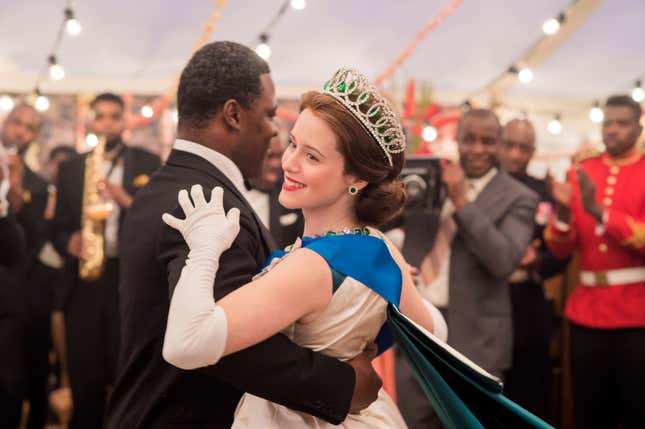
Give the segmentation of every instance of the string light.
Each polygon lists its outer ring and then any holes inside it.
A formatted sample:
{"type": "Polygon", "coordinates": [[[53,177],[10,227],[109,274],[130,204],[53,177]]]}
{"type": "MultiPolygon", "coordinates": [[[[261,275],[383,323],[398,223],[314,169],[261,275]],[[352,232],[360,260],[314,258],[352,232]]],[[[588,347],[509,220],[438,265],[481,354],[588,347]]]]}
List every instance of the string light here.
{"type": "Polygon", "coordinates": [[[428,125],[423,128],[422,133],[422,138],[427,142],[431,142],[437,139],[438,135],[437,129],[435,127],[428,125]]]}
{"type": "Polygon", "coordinates": [[[3,94],[0,98],[0,111],[9,111],[13,109],[15,104],[12,98],[8,95],[7,94],[3,94]]]}
{"type": "Polygon", "coordinates": [[[299,11],[305,9],[306,7],[306,0],[291,0],[290,3],[291,7],[295,10],[299,11]]]}
{"type": "Polygon", "coordinates": [[[154,111],[150,105],[144,105],[141,109],[141,113],[144,118],[152,118],[154,114],[154,111]]]}
{"type": "Polygon", "coordinates": [[[65,20],[65,27],[68,34],[72,36],[76,36],[80,34],[82,30],[82,27],[79,21],[75,17],[73,9],[68,7],[64,10],[65,20]]]}
{"type": "Polygon", "coordinates": [[[533,79],[534,76],[532,71],[531,70],[531,69],[524,67],[526,68],[523,68],[519,71],[518,76],[519,80],[523,83],[526,84],[530,83],[533,79]]]}
{"type": "Polygon", "coordinates": [[[45,96],[39,94],[36,98],[34,104],[35,109],[41,112],[47,111],[49,109],[50,105],[49,99],[45,96]]]}
{"type": "Polygon", "coordinates": [[[557,113],[552,120],[548,123],[547,128],[550,133],[554,135],[557,135],[561,133],[562,129],[561,116],[557,113]]]}
{"type": "Polygon", "coordinates": [[[55,55],[51,55],[48,60],[49,64],[49,73],[50,77],[54,80],[62,80],[65,76],[65,72],[62,66],[58,63],[55,55]]]}
{"type": "Polygon", "coordinates": [[[632,99],[637,102],[643,102],[645,99],[645,92],[642,87],[642,82],[640,79],[635,82],[635,85],[631,93],[632,99]]]}
{"type": "Polygon", "coordinates": [[[271,49],[269,45],[268,44],[268,34],[264,33],[262,33],[259,37],[260,42],[255,49],[257,54],[266,61],[270,58],[271,54],[271,49]]]}
{"type": "Polygon", "coordinates": [[[551,18],[545,21],[542,27],[543,32],[547,35],[553,35],[557,33],[561,27],[561,24],[563,24],[566,18],[565,13],[561,13],[555,18],[551,18]]]}
{"type": "Polygon", "coordinates": [[[526,84],[530,83],[533,79],[534,75],[531,69],[527,67],[523,67],[519,69],[515,66],[511,66],[508,70],[509,73],[518,75],[518,79],[521,83],[526,84]]]}
{"type": "Polygon", "coordinates": [[[592,122],[597,123],[601,123],[604,119],[604,113],[602,109],[601,109],[598,101],[595,101],[594,104],[589,113],[589,117],[592,122]]]}
{"type": "Polygon", "coordinates": [[[86,135],[86,144],[87,142],[88,146],[93,147],[97,146],[99,142],[98,137],[97,138],[96,134],[90,133],[86,135]]]}

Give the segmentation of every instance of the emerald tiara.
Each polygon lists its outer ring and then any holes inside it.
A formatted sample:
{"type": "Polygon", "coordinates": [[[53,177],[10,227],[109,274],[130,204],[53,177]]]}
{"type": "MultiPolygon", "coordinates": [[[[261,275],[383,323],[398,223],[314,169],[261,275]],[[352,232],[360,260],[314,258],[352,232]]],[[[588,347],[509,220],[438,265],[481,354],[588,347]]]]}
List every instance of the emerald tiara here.
{"type": "Polygon", "coordinates": [[[378,91],[376,87],[370,82],[366,76],[356,70],[347,68],[341,68],[336,71],[331,79],[324,84],[323,92],[331,96],[343,105],[361,124],[376,141],[383,151],[389,166],[393,167],[392,155],[406,150],[406,138],[399,120],[387,101],[378,91]]]}

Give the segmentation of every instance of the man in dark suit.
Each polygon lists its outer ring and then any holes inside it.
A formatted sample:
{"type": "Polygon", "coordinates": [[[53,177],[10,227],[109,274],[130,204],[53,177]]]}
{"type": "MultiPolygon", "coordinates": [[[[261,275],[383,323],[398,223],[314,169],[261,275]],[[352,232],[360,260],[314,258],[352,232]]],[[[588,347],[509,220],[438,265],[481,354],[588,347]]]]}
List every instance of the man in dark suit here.
{"type": "Polygon", "coordinates": [[[135,192],[147,183],[149,176],[160,167],[159,157],[144,150],[126,145],[121,138],[125,127],[123,100],[112,93],[98,95],[91,104],[93,114],[91,128],[93,132],[106,137],[104,166],[106,198],[113,200],[113,210],[105,223],[104,233],[106,262],[103,272],[97,280],[87,282],[79,277],[79,258],[83,257],[82,250],[81,223],[86,159],[88,154],[84,154],[64,162],[59,166],[56,207],[54,221],[54,245],[59,253],[66,256],[64,276],[67,290],[63,306],[64,310],[68,349],[68,363],[73,402],[73,412],[71,427],[84,428],[102,428],[108,387],[113,383],[119,343],[118,298],[117,292],[119,269],[118,241],[131,239],[120,234],[120,228],[135,192]]]}
{"type": "Polygon", "coordinates": [[[546,300],[542,285],[543,281],[560,273],[566,268],[568,260],[555,258],[541,238],[553,210],[553,200],[546,181],[535,178],[527,173],[527,167],[535,151],[535,131],[533,125],[527,120],[513,119],[504,126],[499,154],[499,160],[502,168],[514,178],[538,194],[540,201],[536,214],[532,242],[527,249],[518,267],[509,278],[513,320],[513,354],[512,365],[506,376],[505,392],[508,397],[530,411],[544,419],[548,417],[548,407],[551,384],[551,363],[549,355],[549,345],[552,321],[552,310],[550,302],[546,300]]]}
{"type": "Polygon", "coordinates": [[[10,167],[8,157],[5,152],[4,147],[0,145],[0,351],[0,421],[0,428],[18,428],[20,420],[26,380],[25,373],[23,306],[23,278],[26,265],[26,247],[23,230],[12,214],[8,195],[10,188],[15,187],[22,177],[22,172],[15,170],[16,163],[10,167]]]}
{"type": "Polygon", "coordinates": [[[227,211],[234,206],[240,209],[240,232],[232,246],[221,258],[214,298],[219,299],[250,281],[261,269],[272,246],[272,239],[245,198],[244,177],[254,177],[259,173],[269,142],[278,132],[273,120],[277,107],[268,65],[250,49],[234,42],[215,42],[205,46],[195,53],[181,75],[177,97],[179,114],[178,138],[166,163],[136,198],[124,227],[124,237],[138,237],[122,245],[123,262],[120,287],[122,347],[119,362],[119,374],[111,400],[107,428],[230,428],[234,412],[242,393],[246,391],[292,408],[310,413],[334,423],[342,422],[349,411],[357,412],[375,399],[380,383],[370,364],[371,356],[362,354],[348,364],[299,347],[280,334],[250,348],[224,358],[217,365],[190,371],[181,370],[163,361],[162,348],[170,299],[189,250],[180,234],[163,223],[160,216],[166,211],[180,217],[177,192],[198,183],[208,190],[218,186],[224,188],[224,205],[227,211]]]}
{"type": "Polygon", "coordinates": [[[247,198],[251,206],[257,214],[264,226],[268,228],[278,248],[282,249],[294,243],[296,239],[302,235],[304,228],[304,218],[300,210],[287,209],[279,203],[278,197],[282,187],[282,181],[283,175],[281,161],[284,148],[280,140],[280,136],[275,136],[270,142],[269,149],[263,164],[261,174],[256,178],[248,180],[253,188],[247,194],[247,198]]]}
{"type": "Polygon", "coordinates": [[[44,427],[47,407],[47,380],[49,369],[48,355],[50,342],[50,316],[52,305],[52,293],[48,268],[38,259],[48,234],[48,223],[44,217],[48,196],[48,183],[30,168],[25,160],[28,149],[35,145],[42,127],[42,116],[29,104],[19,104],[9,114],[2,127],[0,138],[4,147],[16,149],[17,154],[11,156],[12,167],[20,171],[20,179],[11,188],[8,196],[11,201],[12,212],[24,232],[26,243],[28,265],[21,290],[24,300],[22,307],[24,311],[26,358],[25,368],[27,377],[26,390],[26,397],[30,404],[27,428],[38,429],[44,427]]]}

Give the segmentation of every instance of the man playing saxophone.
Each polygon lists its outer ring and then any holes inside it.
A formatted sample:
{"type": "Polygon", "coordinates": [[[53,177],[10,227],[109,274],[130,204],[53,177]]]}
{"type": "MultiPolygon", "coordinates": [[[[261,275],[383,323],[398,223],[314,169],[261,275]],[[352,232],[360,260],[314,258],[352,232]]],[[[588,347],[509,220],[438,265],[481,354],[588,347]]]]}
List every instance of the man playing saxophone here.
{"type": "Polygon", "coordinates": [[[109,93],[97,95],[91,104],[90,130],[99,137],[98,143],[91,152],[77,156],[61,164],[58,177],[56,208],[54,222],[54,245],[61,254],[66,255],[65,270],[65,300],[64,307],[66,334],[68,345],[68,362],[73,402],[72,428],[101,428],[106,400],[118,354],[119,333],[118,310],[118,283],[119,263],[118,254],[119,228],[136,191],[147,183],[149,177],[160,165],[159,157],[140,148],[128,146],[121,138],[125,129],[124,102],[119,96],[109,93]]]}

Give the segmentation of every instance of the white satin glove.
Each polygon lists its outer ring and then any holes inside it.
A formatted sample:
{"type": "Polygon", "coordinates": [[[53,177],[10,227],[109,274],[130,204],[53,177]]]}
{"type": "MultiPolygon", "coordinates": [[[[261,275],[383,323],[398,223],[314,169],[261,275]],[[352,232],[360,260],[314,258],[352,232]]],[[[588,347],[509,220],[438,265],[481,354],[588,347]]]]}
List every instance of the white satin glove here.
{"type": "Polygon", "coordinates": [[[239,232],[239,209],[233,208],[226,215],[223,206],[223,190],[220,186],[212,189],[210,202],[206,202],[203,190],[201,185],[193,185],[190,192],[192,203],[186,190],[181,190],[178,195],[178,202],[186,216],[186,220],[181,220],[167,213],[162,214],[162,218],[165,223],[181,233],[192,252],[210,252],[218,257],[231,246],[239,232]]]}
{"type": "Polygon", "coordinates": [[[223,190],[220,186],[213,189],[210,202],[206,202],[201,185],[194,185],[191,189],[192,204],[185,189],[178,193],[178,201],[186,216],[186,220],[181,220],[167,213],[162,216],[164,222],[181,233],[190,249],[189,253],[171,299],[162,354],[166,361],[181,369],[192,369],[215,364],[225,351],[227,332],[225,311],[215,303],[213,296],[213,288],[221,254],[231,246],[239,232],[239,209],[233,207],[226,216],[223,206],[223,190]]]}

